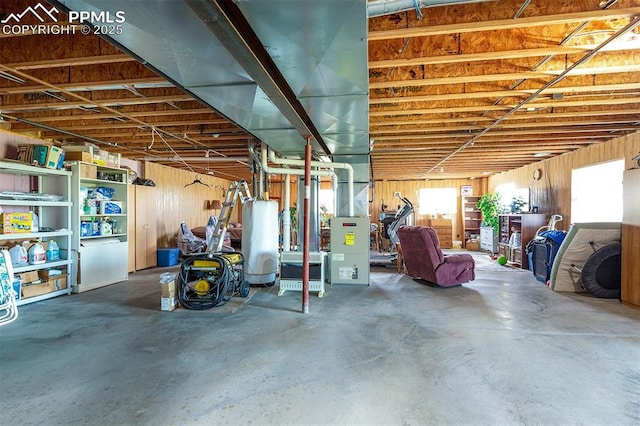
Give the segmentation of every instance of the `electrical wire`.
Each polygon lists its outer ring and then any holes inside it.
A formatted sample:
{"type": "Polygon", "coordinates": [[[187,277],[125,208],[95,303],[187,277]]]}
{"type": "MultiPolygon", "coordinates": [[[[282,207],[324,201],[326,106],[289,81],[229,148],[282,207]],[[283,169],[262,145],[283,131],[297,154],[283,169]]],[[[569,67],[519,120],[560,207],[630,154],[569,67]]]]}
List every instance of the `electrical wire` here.
{"type": "MultiPolygon", "coordinates": [[[[157,131],[157,130],[154,125],[153,127],[152,125],[152,135],[157,134],[158,136],[165,144],[169,149],[176,157],[178,159],[188,168],[191,172],[196,173],[193,169],[171,146],[163,137],[161,133],[157,131]]],[[[153,140],[152,138],[152,142],[148,149],[150,149],[153,144],[153,140]]]]}

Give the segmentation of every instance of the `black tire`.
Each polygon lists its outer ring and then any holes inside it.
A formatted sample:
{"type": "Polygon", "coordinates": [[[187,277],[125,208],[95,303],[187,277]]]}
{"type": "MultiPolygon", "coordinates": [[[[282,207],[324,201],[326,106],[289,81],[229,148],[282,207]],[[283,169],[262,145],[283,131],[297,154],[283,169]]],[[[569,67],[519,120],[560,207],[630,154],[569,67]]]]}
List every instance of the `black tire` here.
{"type": "Polygon", "coordinates": [[[264,284],[265,287],[269,288],[274,286],[275,284],[275,280],[271,282],[269,282],[264,284]]]}
{"type": "Polygon", "coordinates": [[[250,291],[250,287],[251,287],[249,282],[245,280],[244,282],[243,280],[240,286],[239,293],[241,297],[245,298],[249,295],[250,291]]]}
{"type": "Polygon", "coordinates": [[[585,263],[581,273],[583,287],[591,294],[596,297],[613,299],[620,298],[621,290],[621,243],[612,243],[598,250],[589,257],[585,263]]]}

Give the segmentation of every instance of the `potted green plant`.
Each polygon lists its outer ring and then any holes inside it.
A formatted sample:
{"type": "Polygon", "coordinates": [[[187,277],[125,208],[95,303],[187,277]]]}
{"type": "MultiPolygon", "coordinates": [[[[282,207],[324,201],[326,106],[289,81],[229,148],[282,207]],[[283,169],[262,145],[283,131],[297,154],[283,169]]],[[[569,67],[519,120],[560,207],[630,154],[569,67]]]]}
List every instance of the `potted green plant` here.
{"type": "Polygon", "coordinates": [[[480,246],[482,250],[486,250],[496,254],[497,250],[499,215],[501,211],[501,207],[499,201],[501,196],[497,193],[487,193],[480,197],[475,207],[481,212],[482,218],[480,233],[480,246]]]}
{"type": "Polygon", "coordinates": [[[522,209],[525,204],[525,203],[524,199],[520,196],[521,197],[513,197],[511,203],[511,212],[514,213],[521,213],[522,209]]]}
{"type": "Polygon", "coordinates": [[[499,202],[501,196],[497,193],[486,193],[480,197],[475,207],[481,212],[482,218],[481,226],[492,227],[497,235],[498,227],[498,220],[501,209],[499,202]]]}
{"type": "Polygon", "coordinates": [[[328,228],[330,224],[330,220],[331,216],[326,206],[322,205],[320,205],[320,212],[321,210],[320,216],[321,228],[328,228]]]}

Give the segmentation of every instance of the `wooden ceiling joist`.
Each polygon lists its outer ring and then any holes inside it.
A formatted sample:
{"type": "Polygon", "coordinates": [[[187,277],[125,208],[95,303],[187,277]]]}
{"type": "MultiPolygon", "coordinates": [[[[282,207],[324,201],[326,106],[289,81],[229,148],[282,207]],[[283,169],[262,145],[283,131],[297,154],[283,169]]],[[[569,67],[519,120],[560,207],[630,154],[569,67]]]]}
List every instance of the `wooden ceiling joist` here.
{"type": "MultiPolygon", "coordinates": [[[[411,87],[481,83],[504,81],[517,81],[523,79],[546,79],[559,74],[563,70],[546,70],[542,71],[525,71],[513,73],[456,76],[452,77],[433,77],[424,79],[377,81],[371,81],[369,87],[373,90],[377,89],[411,87]]],[[[592,68],[578,68],[569,73],[570,76],[579,76],[601,74],[610,74],[640,72],[640,64],[627,65],[592,68]]]]}
{"type": "Polygon", "coordinates": [[[368,41],[388,40],[402,38],[409,38],[451,34],[491,31],[503,31],[509,29],[519,29],[531,27],[581,23],[587,21],[594,21],[615,20],[640,16],[640,7],[603,10],[601,9],[583,12],[518,18],[519,19],[510,19],[464,23],[459,23],[447,25],[421,26],[388,30],[370,31],[368,41]]]}
{"type": "MultiPolygon", "coordinates": [[[[92,81],[72,83],[60,83],[56,85],[63,90],[72,91],[114,90],[119,85],[118,90],[122,90],[123,86],[147,85],[154,84],[162,84],[162,87],[169,87],[174,85],[159,77],[141,77],[133,79],[112,80],[92,81]],[[105,89],[113,86],[114,89],[105,89]]],[[[0,95],[10,95],[42,92],[48,90],[52,90],[48,86],[38,85],[24,85],[26,86],[0,88],[0,95]]]]}
{"type": "MultiPolygon", "coordinates": [[[[640,17],[640,1],[620,0],[601,9],[598,1],[532,2],[519,18],[512,18],[521,7],[523,0],[502,0],[498,2],[469,3],[430,8],[422,21],[411,11],[369,19],[369,136],[373,143],[372,162],[375,179],[413,179],[478,178],[542,160],[533,155],[544,150],[554,156],[636,131],[640,120],[640,51],[621,46],[596,47],[640,17]],[[538,94],[538,90],[562,75],[562,80],[538,94]],[[590,59],[577,67],[572,66],[588,55],[590,59]]],[[[85,143],[88,139],[127,158],[170,157],[173,150],[181,156],[203,156],[208,148],[224,156],[246,156],[248,142],[255,138],[218,113],[112,45],[92,35],[40,36],[28,33],[1,38],[0,69],[8,76],[0,79],[0,111],[10,129],[70,143],[85,143]]],[[[221,163],[215,167],[230,176],[251,179],[247,164],[221,163]]],[[[181,161],[160,161],[156,163],[189,170],[181,161]]],[[[205,171],[201,163],[191,164],[192,170],[205,171]]],[[[637,27],[628,38],[640,38],[637,27]]],[[[34,6],[38,0],[24,0],[34,6]]]]}
{"type": "Polygon", "coordinates": [[[93,102],[79,101],[36,103],[35,104],[23,105],[16,104],[12,105],[7,105],[2,107],[2,112],[7,114],[20,113],[41,110],[57,110],[70,109],[82,107],[115,107],[127,105],[135,105],[150,104],[168,102],[184,102],[193,101],[193,98],[188,95],[175,95],[171,96],[123,98],[107,99],[93,102]]]}
{"type": "MultiPolygon", "coordinates": [[[[219,116],[207,108],[185,109],[177,110],[173,109],[169,110],[137,111],[130,111],[123,108],[122,112],[129,116],[139,118],[154,118],[172,116],[179,117],[184,115],[207,114],[219,116]]],[[[77,121],[88,120],[98,120],[111,119],[122,116],[118,114],[102,113],[84,114],[62,115],[58,116],[52,114],[48,116],[38,117],[36,121],[44,123],[51,122],[77,121]]]]}
{"type": "MultiPolygon", "coordinates": [[[[518,89],[520,90],[480,91],[472,93],[462,93],[435,95],[417,96],[400,96],[381,98],[372,98],[368,101],[370,105],[387,104],[402,102],[428,102],[456,100],[510,97],[524,97],[533,94],[537,90],[531,89],[518,89]]],[[[591,93],[605,92],[608,97],[616,94],[612,92],[623,91],[635,91],[636,95],[640,96],[640,82],[632,82],[634,83],[614,84],[609,84],[586,86],[570,86],[552,87],[543,91],[542,95],[549,95],[558,94],[563,96],[567,94],[578,95],[585,93],[591,93]]]]}
{"type": "Polygon", "coordinates": [[[370,69],[383,68],[390,68],[412,66],[423,66],[439,64],[449,64],[485,61],[505,60],[521,58],[541,57],[563,55],[580,54],[590,50],[590,48],[584,47],[570,47],[559,46],[553,47],[504,51],[496,51],[476,53],[443,55],[427,57],[406,58],[370,61],[369,64],[370,69]]]}
{"type": "Polygon", "coordinates": [[[85,57],[53,59],[36,61],[31,61],[16,63],[4,64],[8,67],[17,70],[23,71],[61,67],[66,67],[88,65],[94,65],[126,62],[135,61],[135,58],[125,54],[114,54],[112,55],[102,55],[85,57]]]}

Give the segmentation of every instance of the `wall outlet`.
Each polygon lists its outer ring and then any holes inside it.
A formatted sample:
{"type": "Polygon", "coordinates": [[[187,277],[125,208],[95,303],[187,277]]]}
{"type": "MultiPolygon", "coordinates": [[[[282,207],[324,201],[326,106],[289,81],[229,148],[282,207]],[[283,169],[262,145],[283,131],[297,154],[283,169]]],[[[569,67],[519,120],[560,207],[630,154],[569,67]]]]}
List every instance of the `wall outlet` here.
{"type": "Polygon", "coordinates": [[[394,192],[394,197],[399,198],[401,198],[401,192],[394,192]]]}

